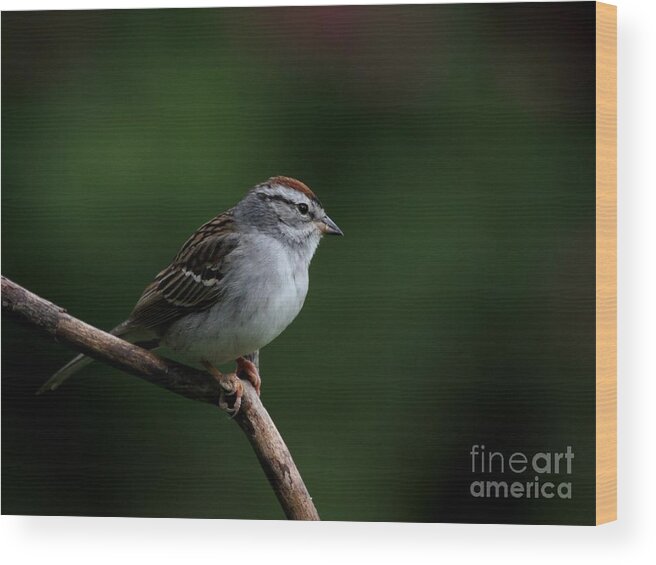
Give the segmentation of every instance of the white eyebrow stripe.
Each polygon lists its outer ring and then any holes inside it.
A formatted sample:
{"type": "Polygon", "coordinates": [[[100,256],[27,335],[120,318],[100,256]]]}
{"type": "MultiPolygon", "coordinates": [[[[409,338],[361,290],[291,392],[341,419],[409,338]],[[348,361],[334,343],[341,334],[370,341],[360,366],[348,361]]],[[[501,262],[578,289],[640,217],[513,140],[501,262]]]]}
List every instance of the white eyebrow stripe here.
{"type": "Polygon", "coordinates": [[[259,190],[260,193],[273,198],[277,197],[279,198],[283,197],[296,204],[301,202],[311,204],[312,200],[302,193],[298,191],[282,185],[275,185],[272,187],[265,187],[259,190]]]}

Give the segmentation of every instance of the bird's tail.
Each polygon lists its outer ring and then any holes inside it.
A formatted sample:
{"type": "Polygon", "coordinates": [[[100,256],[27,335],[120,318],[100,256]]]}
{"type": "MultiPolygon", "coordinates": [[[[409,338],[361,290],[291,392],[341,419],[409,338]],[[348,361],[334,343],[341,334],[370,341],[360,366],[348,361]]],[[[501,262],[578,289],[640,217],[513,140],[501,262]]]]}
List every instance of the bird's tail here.
{"type": "MultiPolygon", "coordinates": [[[[79,354],[50,377],[38,390],[36,394],[41,394],[48,391],[54,391],[65,381],[70,377],[94,361],[94,359],[83,354],[79,354]]],[[[133,343],[142,339],[146,339],[153,336],[143,336],[143,332],[137,332],[126,322],[115,327],[110,333],[133,343]]],[[[154,347],[151,341],[148,348],[154,347]]]]}
{"type": "Polygon", "coordinates": [[[56,390],[64,381],[83,368],[94,361],[94,359],[83,354],[79,354],[50,377],[38,390],[36,394],[39,395],[45,392],[56,390]]]}

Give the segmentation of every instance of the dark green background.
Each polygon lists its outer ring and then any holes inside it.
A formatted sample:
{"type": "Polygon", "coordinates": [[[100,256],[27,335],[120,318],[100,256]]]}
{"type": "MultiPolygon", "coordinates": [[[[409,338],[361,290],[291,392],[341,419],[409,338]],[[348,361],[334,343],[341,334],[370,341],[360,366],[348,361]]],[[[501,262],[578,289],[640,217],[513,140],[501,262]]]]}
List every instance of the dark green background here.
{"type": "MultiPolygon", "coordinates": [[[[144,287],[198,225],[237,202],[248,187],[278,173],[298,177],[312,186],[347,237],[324,240],[312,265],[310,291],[303,312],[285,333],[262,352],[263,400],[288,443],[324,520],[552,522],[587,523],[594,521],[594,216],[595,194],[594,3],[2,13],[2,272],[99,328],[111,328],[126,316],[144,287]],[[575,449],[573,500],[479,500],[469,497],[469,451],[473,442],[506,452],[575,449]]],[[[34,397],[36,388],[71,355],[67,349],[3,318],[2,347],[2,509],[3,513],[248,518],[282,518],[282,513],[244,436],[218,409],[189,401],[98,364],[51,395],[34,397]]]]}

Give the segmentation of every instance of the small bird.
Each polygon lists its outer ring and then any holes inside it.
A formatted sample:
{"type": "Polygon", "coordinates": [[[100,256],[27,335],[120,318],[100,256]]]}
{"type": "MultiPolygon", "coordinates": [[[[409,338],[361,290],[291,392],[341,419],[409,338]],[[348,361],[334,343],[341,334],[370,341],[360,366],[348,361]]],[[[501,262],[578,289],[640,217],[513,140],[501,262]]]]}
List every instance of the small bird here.
{"type": "MultiPolygon", "coordinates": [[[[245,197],[232,208],[205,223],[186,241],[169,266],[162,270],[146,288],[128,318],[111,331],[113,335],[151,349],[164,345],[190,361],[200,363],[221,383],[225,377],[215,366],[232,361],[237,362],[237,375],[250,381],[259,395],[261,381],[257,367],[248,357],[275,339],[295,318],[302,308],[308,289],[310,262],[324,234],[343,235],[342,231],[328,216],[316,195],[301,181],[286,176],[275,176],[249,190],[245,197]]],[[[93,360],[85,355],[80,354],[53,375],[37,392],[54,390],[73,374],[93,360]]],[[[240,408],[242,389],[237,387],[233,408],[229,409],[224,397],[220,399],[220,407],[236,413],[240,408]]]]}

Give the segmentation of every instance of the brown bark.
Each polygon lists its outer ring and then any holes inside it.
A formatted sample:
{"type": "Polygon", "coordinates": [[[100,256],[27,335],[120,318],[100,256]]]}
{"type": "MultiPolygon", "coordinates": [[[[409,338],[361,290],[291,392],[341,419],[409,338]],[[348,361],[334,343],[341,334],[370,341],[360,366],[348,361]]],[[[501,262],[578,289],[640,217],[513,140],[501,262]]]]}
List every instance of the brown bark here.
{"type": "MultiPolygon", "coordinates": [[[[70,316],[64,309],[45,300],[2,276],[2,310],[13,317],[35,327],[74,349],[189,399],[206,402],[217,405],[221,390],[217,381],[207,373],[163,358],[70,316]]],[[[320,520],[319,516],[297,468],[285,443],[253,387],[247,381],[243,381],[243,394],[241,407],[234,419],[246,435],[288,519],[303,520],[320,520]]]]}

